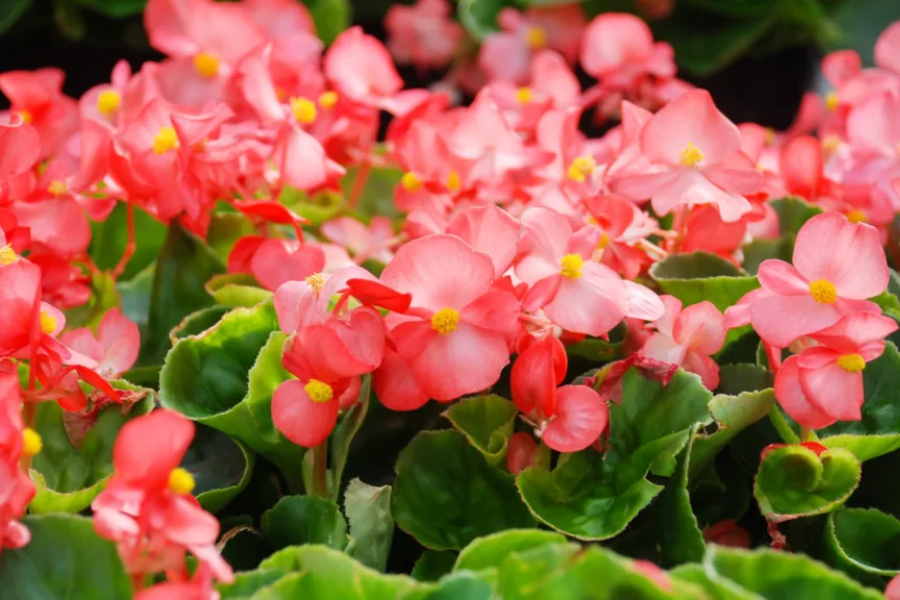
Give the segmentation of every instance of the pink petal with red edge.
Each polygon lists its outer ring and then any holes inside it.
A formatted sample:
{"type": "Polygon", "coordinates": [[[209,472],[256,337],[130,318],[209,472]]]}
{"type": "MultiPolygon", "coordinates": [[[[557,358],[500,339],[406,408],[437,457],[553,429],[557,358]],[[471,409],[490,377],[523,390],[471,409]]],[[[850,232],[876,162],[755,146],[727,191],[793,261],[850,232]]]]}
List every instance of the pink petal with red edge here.
{"type": "Polygon", "coordinates": [[[303,281],[306,277],[322,271],[325,264],[325,257],[323,251],[318,247],[308,244],[302,244],[293,251],[289,246],[290,242],[277,239],[267,239],[259,247],[250,262],[251,272],[266,289],[273,291],[277,290],[279,286],[288,281],[303,281]]]}
{"type": "Polygon", "coordinates": [[[814,429],[826,427],[835,423],[837,419],[824,412],[811,403],[803,391],[800,381],[800,368],[796,357],[792,356],[786,360],[776,374],[774,385],[775,396],[780,405],[790,417],[802,426],[814,429]]]}
{"type": "Polygon", "coordinates": [[[569,385],[559,388],[557,398],[558,399],[556,413],[542,433],[542,440],[549,447],[560,452],[577,452],[590,446],[604,431],[608,422],[608,408],[597,392],[589,387],[581,385],[569,385]]]}
{"type": "Polygon", "coordinates": [[[428,395],[438,401],[450,401],[465,395],[485,390],[497,382],[503,369],[509,362],[508,346],[503,335],[476,327],[461,320],[456,330],[447,335],[436,335],[419,355],[409,361],[414,375],[428,395]]]}
{"type": "Polygon", "coordinates": [[[699,375],[703,384],[707,389],[712,390],[717,388],[720,380],[718,364],[709,356],[698,352],[688,351],[685,356],[681,366],[688,372],[699,375]]]}
{"type": "Polygon", "coordinates": [[[555,323],[567,330],[594,336],[604,335],[621,322],[627,312],[630,303],[627,289],[621,279],[607,267],[593,262],[585,262],[582,268],[582,276],[575,279],[561,278],[560,288],[553,301],[544,307],[545,314],[555,323]]]}
{"type": "Polygon", "coordinates": [[[482,328],[503,333],[509,332],[516,326],[520,312],[520,304],[511,293],[492,290],[465,307],[461,312],[462,320],[482,328]]]}
{"type": "Polygon", "coordinates": [[[707,300],[684,308],[674,323],[673,336],[680,343],[687,344],[691,350],[706,355],[710,355],[719,351],[725,342],[726,332],[724,325],[724,317],[714,305],[707,300]]]}
{"type": "Polygon", "coordinates": [[[386,349],[381,366],[374,372],[372,381],[373,389],[380,402],[390,410],[401,411],[409,411],[417,409],[424,405],[429,400],[429,396],[422,388],[412,373],[406,361],[390,349],[386,349]]]}
{"type": "Polygon", "coordinates": [[[170,472],[179,465],[194,436],[195,427],[193,423],[177,413],[163,409],[158,409],[145,416],[139,417],[125,424],[120,431],[113,450],[113,462],[117,476],[123,481],[148,489],[167,487],[170,472]],[[148,447],[152,447],[154,452],[148,452],[148,447]]]}
{"type": "Polygon", "coordinates": [[[823,412],[838,420],[847,421],[861,420],[861,407],[864,401],[863,380],[862,373],[852,373],[845,370],[835,363],[816,369],[799,369],[799,381],[804,394],[811,404],[823,412]]]}
{"type": "Polygon", "coordinates": [[[773,296],[760,298],[752,304],[750,309],[751,323],[756,331],[765,341],[778,348],[786,348],[797,338],[814,333],[837,322],[841,316],[833,305],[817,303],[810,294],[803,296],[773,296]]]}
{"type": "Polygon", "coordinates": [[[877,229],[865,224],[851,224],[841,213],[825,213],[808,220],[798,233],[793,254],[793,262],[799,272],[811,281],[825,279],[835,285],[839,296],[846,298],[862,300],[876,296],[886,289],[889,277],[889,271],[877,229]]]}
{"type": "Polygon", "coordinates": [[[290,440],[298,445],[310,448],[317,446],[326,440],[335,426],[339,410],[337,398],[321,403],[312,401],[305,390],[305,384],[298,380],[290,380],[279,385],[273,395],[272,404],[272,414],[274,425],[290,440]]]}

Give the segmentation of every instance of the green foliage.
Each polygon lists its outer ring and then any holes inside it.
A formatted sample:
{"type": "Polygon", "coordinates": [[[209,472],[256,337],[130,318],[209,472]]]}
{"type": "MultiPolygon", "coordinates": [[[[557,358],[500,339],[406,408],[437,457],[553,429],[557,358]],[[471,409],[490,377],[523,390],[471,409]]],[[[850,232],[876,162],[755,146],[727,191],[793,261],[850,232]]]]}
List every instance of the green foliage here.
{"type": "Polygon", "coordinates": [[[513,427],[518,410],[513,403],[498,396],[477,396],[463,399],[453,404],[444,414],[458,431],[464,434],[472,446],[484,455],[490,464],[496,466],[505,458],[509,439],[513,432],[513,427]]]}
{"type": "Polygon", "coordinates": [[[391,511],[391,486],[376,487],[368,485],[355,478],[350,482],[344,495],[344,512],[349,523],[350,534],[353,544],[349,554],[368,567],[381,571],[385,570],[393,536],[394,523],[391,511]]]}

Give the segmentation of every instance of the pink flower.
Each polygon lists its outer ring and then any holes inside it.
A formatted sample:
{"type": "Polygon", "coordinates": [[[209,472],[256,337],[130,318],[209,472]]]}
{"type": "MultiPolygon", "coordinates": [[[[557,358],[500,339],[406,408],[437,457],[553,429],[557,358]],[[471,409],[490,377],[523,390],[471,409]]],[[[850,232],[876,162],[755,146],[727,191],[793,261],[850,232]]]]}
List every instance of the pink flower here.
{"type": "Polygon", "coordinates": [[[885,345],[884,338],[899,328],[893,319],[874,313],[857,313],[845,317],[835,324],[809,336],[817,344],[787,359],[777,372],[775,382],[775,392],[777,401],[791,417],[803,426],[815,429],[825,427],[839,420],[852,421],[861,419],[861,408],[864,402],[863,374],[866,364],[883,354],[885,345]]]}
{"type": "Polygon", "coordinates": [[[590,446],[605,431],[608,421],[608,412],[606,404],[595,390],[585,385],[569,385],[558,387],[564,378],[567,368],[567,357],[563,345],[557,338],[550,336],[530,346],[517,358],[512,368],[511,379],[512,397],[520,411],[528,417],[536,427],[536,433],[549,448],[562,452],[577,452],[590,446]]]}
{"type": "Polygon", "coordinates": [[[338,93],[362,105],[379,106],[383,108],[390,106],[389,101],[403,88],[403,82],[395,68],[388,51],[375,37],[365,34],[360,26],[355,26],[341,33],[325,54],[323,65],[324,74],[338,93]]]}
{"type": "Polygon", "coordinates": [[[699,375],[705,387],[712,390],[719,386],[719,367],[710,356],[722,349],[726,336],[723,316],[712,303],[705,301],[695,304],[683,309],[681,301],[671,296],[661,296],[667,308],[665,316],[654,323],[657,331],[645,343],[640,352],[643,356],[663,362],[680,366],[687,371],[699,375]]]}
{"type": "Polygon", "coordinates": [[[825,213],[808,220],[798,233],[794,248],[793,265],[774,259],[764,261],[759,268],[759,281],[767,294],[757,293],[750,305],[750,321],[757,333],[768,343],[779,348],[788,347],[796,338],[814,333],[838,322],[841,316],[855,312],[880,312],[875,304],[864,301],[886,290],[889,272],[877,229],[864,224],[852,224],[840,213],[825,213]]]}
{"type": "Polygon", "coordinates": [[[504,366],[510,362],[506,338],[515,328],[519,311],[518,302],[512,294],[492,289],[495,269],[489,257],[473,250],[456,236],[432,235],[410,242],[398,250],[393,261],[384,269],[381,279],[384,286],[412,296],[411,307],[402,315],[394,315],[388,321],[397,353],[386,352],[382,366],[376,373],[373,384],[379,398],[386,406],[400,410],[409,410],[422,405],[430,398],[443,402],[484,390],[496,383],[504,366]]]}
{"type": "Polygon", "coordinates": [[[30,542],[30,531],[17,520],[25,514],[27,505],[35,495],[35,488],[28,475],[20,467],[20,459],[24,456],[33,455],[39,451],[41,446],[41,437],[31,429],[24,428],[21,415],[22,400],[18,379],[15,373],[5,371],[8,361],[0,364],[0,552],[4,548],[21,548],[30,542]]]}
{"type": "Polygon", "coordinates": [[[533,466],[537,449],[537,445],[533,437],[528,432],[516,432],[509,439],[506,460],[507,468],[513,475],[517,475],[524,470],[533,466]]]}
{"type": "Polygon", "coordinates": [[[721,546],[749,549],[751,548],[751,533],[738,525],[734,519],[725,519],[703,529],[703,534],[704,540],[708,543],[712,543],[721,546]]]}
{"type": "Polygon", "coordinates": [[[325,255],[320,247],[298,241],[270,238],[261,241],[253,254],[248,268],[264,288],[275,291],[284,283],[290,281],[302,281],[310,276],[323,271],[325,264],[325,255]]]}
{"type": "Polygon", "coordinates": [[[734,222],[750,211],[751,205],[742,195],[753,193],[762,187],[764,180],[747,157],[740,152],[740,133],[736,126],[717,110],[708,91],[694,90],[675,99],[652,117],[641,132],[640,145],[644,157],[650,161],[651,167],[647,173],[622,177],[612,181],[611,186],[614,191],[639,199],[650,198],[655,212],[659,215],[666,215],[679,207],[700,204],[716,205],[724,222],[734,222]]]}
{"type": "Polygon", "coordinates": [[[40,158],[45,159],[53,155],[60,147],[78,128],[78,110],[76,102],[62,93],[64,74],[60,69],[48,68],[34,71],[11,71],[0,74],[0,90],[10,100],[11,112],[16,114],[26,123],[33,126],[40,137],[40,158]]]}
{"type": "Polygon", "coordinates": [[[384,264],[388,264],[393,256],[391,249],[397,242],[392,223],[388,218],[377,216],[372,218],[368,226],[358,220],[348,216],[343,216],[327,221],[321,225],[321,232],[328,240],[345,248],[353,254],[355,262],[359,264],[369,259],[373,259],[384,264]]]}
{"type": "Polygon", "coordinates": [[[71,349],[96,361],[98,373],[109,379],[117,378],[131,367],[137,359],[140,345],[140,333],[136,324],[123,315],[119,309],[114,308],[107,311],[100,322],[96,338],[90,328],[80,328],[64,333],[59,340],[71,349]]]}
{"type": "Polygon", "coordinates": [[[0,156],[0,202],[10,198],[14,200],[21,199],[29,193],[34,184],[35,177],[31,170],[39,159],[41,140],[36,130],[25,122],[21,117],[16,116],[7,124],[0,124],[0,143],[5,150],[0,156]]]}
{"type": "Polygon", "coordinates": [[[412,6],[397,4],[390,7],[385,15],[384,24],[388,34],[388,48],[398,63],[411,63],[421,69],[443,67],[453,58],[464,35],[462,27],[450,18],[452,5],[446,0],[419,0],[412,6]]]}
{"type": "Polygon", "coordinates": [[[608,90],[620,90],[632,88],[640,78],[652,75],[661,78],[672,78],[676,72],[672,47],[664,42],[654,42],[650,29],[644,21],[634,15],[619,13],[604,13],[593,19],[585,30],[581,47],[581,63],[587,73],[601,81],[601,86],[608,90]]]}
{"type": "Polygon", "coordinates": [[[120,431],[113,450],[113,464],[115,471],[104,490],[92,503],[95,529],[100,536],[115,541],[127,571],[138,580],[149,574],[165,571],[171,581],[186,579],[185,552],[189,551],[211,570],[216,579],[225,582],[233,581],[232,570],[214,547],[220,527],[215,517],[204,511],[191,493],[194,487],[194,478],[189,472],[179,466],[194,436],[194,424],[178,414],[165,410],[158,410],[130,421],[120,431]],[[153,452],[146,451],[152,445],[153,452]]]}

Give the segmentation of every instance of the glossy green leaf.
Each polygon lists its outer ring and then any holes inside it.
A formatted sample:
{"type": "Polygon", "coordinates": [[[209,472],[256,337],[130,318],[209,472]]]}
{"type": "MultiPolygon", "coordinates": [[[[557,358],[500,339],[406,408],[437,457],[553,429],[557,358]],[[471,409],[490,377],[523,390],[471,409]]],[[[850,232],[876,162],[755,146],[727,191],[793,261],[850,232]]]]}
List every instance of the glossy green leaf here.
{"type": "Polygon", "coordinates": [[[674,579],[692,584],[703,590],[705,597],[709,600],[766,600],[761,596],[749,591],[729,580],[718,576],[714,573],[710,575],[700,564],[685,564],[674,569],[669,573],[674,579]]]}
{"type": "Polygon", "coordinates": [[[137,324],[143,337],[147,328],[155,269],[155,265],[151,265],[135,275],[131,280],[117,282],[117,288],[121,301],[121,309],[124,315],[137,324]]]}
{"type": "Polygon", "coordinates": [[[244,600],[250,597],[257,592],[271,586],[286,575],[281,570],[269,569],[235,573],[235,581],[231,584],[220,584],[216,586],[221,596],[221,600],[244,600]]]}
{"type": "MultiPolygon", "coordinates": [[[[92,260],[100,269],[109,270],[117,266],[125,250],[128,241],[127,208],[125,202],[120,202],[104,222],[91,222],[92,236],[88,251],[92,260]]],[[[134,216],[136,244],[135,250],[119,282],[128,281],[155,261],[164,243],[167,232],[166,226],[141,209],[134,207],[134,216]]],[[[92,0],[98,4],[104,0],[92,0]]]]}
{"type": "Polygon", "coordinates": [[[283,367],[282,360],[283,348],[288,336],[280,331],[273,331],[264,345],[259,352],[255,361],[248,374],[248,390],[246,398],[248,409],[260,435],[267,440],[273,443],[287,440],[277,429],[272,419],[271,404],[274,393],[280,384],[295,377],[283,367]]]}
{"type": "Polygon", "coordinates": [[[29,506],[31,513],[67,512],[76,513],[86,509],[103,488],[107,479],[113,472],[112,453],[116,437],[124,424],[134,418],[148,413],[153,408],[154,396],[152,391],[118,380],[112,385],[127,394],[133,403],[124,415],[122,405],[112,404],[101,409],[92,425],[90,417],[80,417],[74,413],[65,413],[55,401],[38,404],[35,428],[42,437],[43,450],[33,458],[32,471],[38,492],[29,506]]]}
{"type": "Polygon", "coordinates": [[[570,455],[551,472],[541,467],[530,468],[518,476],[517,485],[528,507],[540,521],[567,535],[586,540],[604,540],[621,533],[632,519],[651,502],[664,487],[647,480],[647,473],[670,477],[677,467],[675,458],[688,442],[695,427],[710,420],[707,405],[712,397],[697,377],[679,370],[666,387],[657,382],[641,377],[636,370],[631,370],[622,378],[623,400],[610,405],[610,426],[609,449],[604,459],[591,449],[570,455]]]}
{"type": "Polygon", "coordinates": [[[749,273],[753,275],[757,274],[759,266],[764,260],[776,259],[791,263],[793,254],[794,240],[794,235],[784,235],[774,239],[757,238],[740,248],[743,255],[742,267],[749,273]]]}
{"type": "Polygon", "coordinates": [[[193,493],[206,511],[213,513],[219,511],[247,487],[253,472],[256,456],[240,443],[221,432],[198,423],[194,439],[186,453],[181,466],[193,475],[196,486],[193,493]]]}
{"type": "Polygon", "coordinates": [[[263,413],[269,399],[259,389],[266,387],[272,364],[271,353],[261,357],[260,352],[269,342],[271,334],[277,331],[277,319],[270,301],[251,308],[237,308],[225,315],[217,326],[199,335],[188,337],[178,341],[168,355],[160,377],[160,400],[163,406],[177,411],[192,419],[221,431],[241,442],[277,466],[293,491],[302,491],[300,465],[304,450],[274,432],[270,419],[266,422],[258,422],[253,416],[263,413]],[[258,406],[252,411],[249,402],[254,396],[258,406]],[[264,364],[257,368],[260,358],[265,358],[264,364]]]}
{"type": "Polygon", "coordinates": [[[458,8],[459,19],[470,35],[477,41],[482,41],[490,35],[498,30],[496,20],[498,14],[505,4],[502,0],[460,0],[458,8]]]}
{"type": "Polygon", "coordinates": [[[723,258],[702,251],[689,254],[679,254],[671,255],[653,265],[650,270],[650,274],[664,292],[678,298],[686,306],[706,300],[712,303],[721,311],[733,305],[748,292],[759,287],[756,277],[748,275],[723,258]]]}
{"type": "Polygon", "coordinates": [[[391,513],[391,486],[374,487],[366,484],[355,478],[349,484],[344,495],[344,511],[349,525],[350,535],[356,545],[348,553],[364,565],[384,572],[391,546],[394,527],[393,517],[391,513]]]}
{"type": "Polygon", "coordinates": [[[281,202],[298,215],[308,220],[310,225],[316,227],[328,220],[340,214],[345,208],[344,199],[341,195],[329,190],[310,196],[305,192],[285,185],[279,198],[281,202]]]}
{"type": "Polygon", "coordinates": [[[308,496],[288,496],[283,498],[271,509],[262,515],[261,530],[264,539],[271,549],[278,550],[291,546],[299,546],[305,544],[322,544],[341,551],[348,545],[347,524],[337,505],[330,499],[308,496]]]}
{"type": "Polygon", "coordinates": [[[171,344],[168,333],[188,315],[215,303],[205,290],[204,285],[214,275],[224,271],[224,265],[214,253],[199,239],[182,229],[178,222],[172,222],[157,261],[153,283],[149,313],[147,335],[142,336],[141,365],[161,363],[171,344]]]}
{"type": "Polygon", "coordinates": [[[394,486],[393,513],[398,526],[415,537],[425,547],[435,549],[459,549],[480,536],[512,528],[534,526],[534,521],[519,498],[511,475],[489,465],[483,455],[469,445],[462,434],[452,430],[437,432],[421,432],[400,454],[396,467],[397,475],[394,486]]]}
{"type": "Polygon", "coordinates": [[[845,509],[830,514],[824,532],[825,542],[830,564],[854,576],[861,571],[870,574],[893,577],[900,574],[900,521],[892,516],[875,509],[845,509]]]}
{"type": "Polygon", "coordinates": [[[558,533],[533,529],[517,530],[513,529],[482,537],[475,540],[461,551],[455,562],[453,569],[457,571],[462,570],[479,571],[485,569],[499,567],[508,555],[512,553],[548,545],[563,544],[567,543],[566,537],[558,533]]]}
{"type": "Polygon", "coordinates": [[[453,551],[425,550],[416,562],[412,571],[411,576],[418,581],[436,581],[452,571],[457,557],[457,553],[453,551]]]}
{"type": "Polygon", "coordinates": [[[115,544],[98,536],[90,519],[72,515],[44,515],[26,517],[21,521],[31,532],[31,542],[22,549],[4,549],[0,566],[0,578],[3,598],[29,600],[118,600],[132,597],[132,585],[119,558],[115,544]]]}
{"type": "Polygon", "coordinates": [[[761,391],[773,387],[774,379],[773,373],[766,368],[755,364],[740,363],[721,365],[719,370],[720,382],[716,392],[720,394],[735,395],[745,392],[761,391]]]}
{"type": "Polygon", "coordinates": [[[860,461],[848,450],[840,448],[825,451],[819,456],[811,449],[798,445],[791,445],[770,449],[763,457],[755,480],[754,493],[764,517],[773,522],[778,522],[798,517],[824,514],[837,509],[847,500],[859,484],[861,469],[860,461]]]}
{"type": "Polygon", "coordinates": [[[823,212],[820,207],[813,205],[798,197],[792,197],[781,198],[769,202],[778,214],[781,234],[796,235],[804,224],[811,218],[823,212]]]}
{"type": "Polygon", "coordinates": [[[509,438],[512,434],[515,419],[519,411],[512,402],[498,396],[491,395],[465,398],[451,405],[443,414],[457,430],[464,434],[471,445],[485,456],[489,464],[497,465],[505,458],[509,438]]]}
{"type": "Polygon", "coordinates": [[[315,25],[317,37],[327,45],[331,43],[339,34],[350,26],[352,19],[351,4],[346,0],[303,0],[309,9],[315,25]]]}
{"type": "Polygon", "coordinates": [[[231,307],[251,307],[272,297],[272,292],[260,287],[253,275],[245,273],[227,273],[212,277],[207,283],[205,289],[215,300],[219,305],[231,307]]]}
{"type": "Polygon", "coordinates": [[[180,339],[194,335],[200,334],[216,325],[226,313],[230,311],[230,307],[216,305],[198,311],[189,315],[170,332],[170,339],[173,345],[180,339]]]}
{"type": "Polygon", "coordinates": [[[32,0],[0,0],[0,35],[6,32],[28,9],[31,6],[32,0]]]}
{"type": "Polygon", "coordinates": [[[330,473],[332,496],[336,500],[341,486],[341,482],[350,451],[351,444],[362,425],[368,411],[371,393],[371,375],[365,375],[362,380],[360,391],[356,404],[344,413],[340,421],[336,426],[330,440],[330,473]]]}
{"type": "Polygon", "coordinates": [[[690,495],[688,491],[688,476],[693,444],[689,443],[679,457],[676,471],[667,481],[664,489],[658,499],[658,515],[655,521],[660,549],[666,566],[701,561],[705,552],[705,541],[692,508],[690,495]]]}
{"type": "Polygon", "coordinates": [[[803,555],[767,550],[745,551],[710,545],[703,563],[705,573],[711,577],[730,582],[768,600],[793,600],[803,598],[838,600],[876,600],[884,597],[878,592],[863,587],[843,574],[829,569],[822,564],[803,555]]]}

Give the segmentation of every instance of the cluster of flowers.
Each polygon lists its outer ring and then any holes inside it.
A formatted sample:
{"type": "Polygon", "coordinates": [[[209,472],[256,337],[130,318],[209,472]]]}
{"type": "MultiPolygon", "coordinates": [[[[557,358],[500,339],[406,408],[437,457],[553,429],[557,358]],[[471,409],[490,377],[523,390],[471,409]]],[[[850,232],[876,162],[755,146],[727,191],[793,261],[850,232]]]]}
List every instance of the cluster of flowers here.
{"type": "MultiPolygon", "coordinates": [[[[28,532],[16,521],[35,492],[26,470],[41,441],[31,429],[36,401],[56,401],[67,411],[93,412],[123,396],[108,383],[135,363],[140,343],[137,327],[116,310],[108,311],[97,329],[65,330],[64,309],[86,304],[91,295],[90,220],[103,221],[120,201],[128,208],[130,245],[112,275],[121,275],[134,247],[133,211],[137,206],[166,224],[174,219],[203,238],[217,203],[227,202],[253,222],[259,234],[239,239],[227,260],[230,273],[249,273],[273,295],[280,326],[288,336],[282,363],[297,378],[281,384],[272,401],[273,422],[292,442],[312,448],[326,441],[341,411],[354,404],[366,373],[383,405],[401,411],[484,391],[496,383],[512,355],[511,396],[538,438],[549,448],[567,453],[602,444],[614,374],[637,364],[663,377],[679,366],[698,374],[711,390],[719,384],[718,366],[710,357],[724,346],[727,328],[751,324],[767,345],[781,406],[809,429],[860,417],[863,367],[880,354],[896,325],[868,300],[886,289],[889,273],[882,246],[900,197],[900,24],[888,28],[876,45],[877,68],[863,70],[853,52],[830,54],[822,65],[835,90],[824,99],[808,94],[796,123],[785,134],[727,120],[707,93],[677,79],[671,46],[654,41],[646,24],[629,14],[604,14],[588,23],[577,5],[500,13],[501,31],[489,37],[474,60],[461,60],[463,35],[445,0],[423,0],[388,12],[388,47],[356,27],[344,31],[326,51],[304,6],[293,0],[149,0],[145,15],[149,40],[169,58],[134,72],[122,61],[109,81],[74,100],[61,93],[63,74],[55,69],[0,74],[0,88],[12,105],[0,118],[0,297],[4,308],[0,330],[0,475],[0,541],[9,548],[27,543],[28,532]],[[744,240],[779,236],[778,216],[768,199],[799,194],[829,212],[810,220],[796,239],[793,265],[769,260],[759,267],[760,287],[723,315],[710,301],[686,307],[635,282],[653,263],[672,253],[706,250],[739,264],[744,240]],[[407,215],[399,233],[388,219],[375,216],[368,225],[342,215],[314,229],[277,199],[288,188],[313,196],[335,193],[349,166],[358,170],[347,204],[354,206],[371,170],[397,166],[404,172],[393,194],[396,207],[407,215]],[[607,334],[625,321],[630,355],[599,386],[565,384],[568,344],[607,334]],[[433,90],[404,90],[390,53],[423,69],[456,61],[452,76],[433,90]],[[603,137],[589,140],[577,128],[582,115],[592,107],[599,116],[622,120],[603,137]],[[448,84],[478,92],[470,106],[455,106],[448,84]],[[583,91],[572,69],[576,59],[599,83],[583,91]],[[377,144],[381,113],[392,115],[384,146],[377,144]],[[359,265],[371,260],[387,265],[377,277],[359,265]],[[796,353],[781,363],[785,347],[796,353]]],[[[178,465],[194,433],[191,424],[174,413],[156,411],[125,426],[115,447],[115,475],[93,505],[98,533],[115,541],[138,590],[153,573],[166,572],[170,585],[210,592],[213,578],[227,582],[232,572],[214,551],[218,525],[192,498],[193,479],[178,465]],[[201,562],[192,578],[183,567],[186,550],[201,562]],[[150,456],[142,444],[148,437],[164,443],[150,456]]],[[[533,460],[536,440],[528,433],[516,435],[508,466],[518,472],[533,460]]],[[[172,589],[157,585],[144,592],[162,597],[172,589]]]]}

